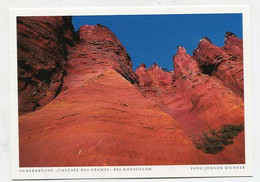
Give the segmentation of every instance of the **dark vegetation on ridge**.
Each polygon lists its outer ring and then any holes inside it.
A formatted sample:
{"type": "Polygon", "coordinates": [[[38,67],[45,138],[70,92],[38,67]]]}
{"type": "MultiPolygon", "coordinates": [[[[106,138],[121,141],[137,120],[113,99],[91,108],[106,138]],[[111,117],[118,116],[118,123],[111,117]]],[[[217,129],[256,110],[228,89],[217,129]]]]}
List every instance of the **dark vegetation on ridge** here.
{"type": "Polygon", "coordinates": [[[213,129],[208,132],[204,132],[203,135],[196,144],[196,147],[206,153],[216,154],[217,153],[225,149],[225,146],[232,144],[233,144],[233,140],[232,139],[240,133],[244,129],[244,125],[241,125],[243,124],[237,125],[228,124],[223,126],[218,130],[213,129]]]}

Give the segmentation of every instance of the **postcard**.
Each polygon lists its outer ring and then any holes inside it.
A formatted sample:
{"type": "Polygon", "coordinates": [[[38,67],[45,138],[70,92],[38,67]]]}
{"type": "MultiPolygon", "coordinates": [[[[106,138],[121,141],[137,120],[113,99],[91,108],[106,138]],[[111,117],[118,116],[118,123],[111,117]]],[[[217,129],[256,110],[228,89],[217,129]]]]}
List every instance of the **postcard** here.
{"type": "Polygon", "coordinates": [[[10,9],[10,50],[12,125],[12,176],[14,180],[23,179],[111,178],[150,178],[252,176],[252,151],[250,83],[250,69],[249,10],[247,6],[217,7],[106,8],[78,9],[10,9]]]}

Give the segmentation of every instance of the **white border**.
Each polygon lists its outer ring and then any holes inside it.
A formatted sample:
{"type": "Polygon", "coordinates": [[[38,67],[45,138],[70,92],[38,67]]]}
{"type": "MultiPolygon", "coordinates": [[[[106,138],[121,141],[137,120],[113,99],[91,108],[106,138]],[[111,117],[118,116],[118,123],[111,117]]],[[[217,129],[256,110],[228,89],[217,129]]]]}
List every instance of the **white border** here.
{"type": "Polygon", "coordinates": [[[252,136],[251,113],[251,83],[250,60],[250,28],[249,7],[247,6],[216,6],[212,7],[208,6],[194,6],[190,7],[152,7],[142,8],[138,7],[124,8],[98,8],[80,9],[76,8],[50,9],[10,9],[9,13],[10,49],[10,86],[11,94],[11,124],[12,170],[12,179],[60,179],[83,178],[154,178],[177,177],[201,177],[248,176],[252,176],[252,136]],[[168,165],[160,166],[122,166],[106,167],[102,166],[98,167],[63,167],[41,168],[19,168],[18,119],[18,110],[17,65],[16,16],[49,16],[80,15],[113,15],[156,14],[210,14],[213,13],[243,13],[243,31],[244,53],[244,71],[245,105],[245,143],[246,163],[241,165],[188,165],[172,166],[168,165]],[[46,169],[53,170],[53,172],[37,172],[33,173],[29,172],[18,172],[22,169],[46,169]],[[220,170],[191,170],[191,167],[202,167],[203,169],[206,167],[223,167],[224,169],[220,170]],[[148,167],[152,170],[144,171],[122,171],[125,168],[140,168],[143,167],[148,167]],[[87,172],[59,172],[60,169],[72,169],[85,170],[90,170],[87,172]],[[112,171],[104,172],[92,171],[101,168],[111,169],[112,171]],[[245,169],[225,169],[227,167],[231,167],[234,166],[239,166],[245,169]],[[117,169],[122,170],[120,171],[114,171],[117,169]]]}

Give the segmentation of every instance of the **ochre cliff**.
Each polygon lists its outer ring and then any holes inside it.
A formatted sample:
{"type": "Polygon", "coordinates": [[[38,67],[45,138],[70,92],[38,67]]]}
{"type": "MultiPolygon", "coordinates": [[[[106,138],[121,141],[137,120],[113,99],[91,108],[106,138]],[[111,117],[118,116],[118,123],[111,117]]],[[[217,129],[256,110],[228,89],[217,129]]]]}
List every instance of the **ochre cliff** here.
{"type": "Polygon", "coordinates": [[[225,36],[225,45],[221,48],[216,46],[212,44],[210,40],[204,37],[200,42],[197,49],[194,51],[193,58],[197,60],[201,69],[203,73],[219,78],[225,85],[227,87],[231,89],[235,93],[243,99],[244,95],[243,94],[243,48],[242,40],[237,38],[233,33],[227,32],[225,36]]]}
{"type": "MultiPolygon", "coordinates": [[[[242,99],[229,88],[220,80],[216,77],[207,74],[203,74],[198,62],[185,52],[187,51],[182,47],[178,47],[177,54],[173,57],[174,65],[174,70],[172,80],[170,76],[171,72],[165,72],[160,68],[160,76],[154,76],[159,74],[157,70],[156,72],[152,67],[146,70],[143,66],[139,67],[136,72],[139,76],[140,90],[146,98],[157,102],[161,109],[171,116],[179,123],[181,127],[194,143],[202,136],[205,131],[210,131],[213,129],[218,129],[227,124],[238,125],[244,123],[244,103],[242,99]],[[164,87],[159,87],[154,84],[150,84],[149,88],[156,88],[160,94],[151,94],[147,92],[146,83],[165,82],[164,87]],[[161,75],[165,75],[168,74],[168,77],[161,75]],[[154,77],[157,79],[150,80],[154,77]]],[[[215,160],[225,159],[227,161],[242,163],[244,162],[244,134],[242,133],[236,138],[237,143],[231,146],[227,146],[225,150],[217,154],[203,155],[206,161],[201,161],[201,163],[214,163],[215,160]]]]}
{"type": "MultiPolygon", "coordinates": [[[[25,56],[26,63],[33,68],[23,72],[35,82],[26,86],[19,80],[19,104],[20,109],[19,124],[19,139],[20,167],[82,166],[140,165],[220,164],[236,164],[245,162],[244,149],[244,131],[234,138],[233,144],[226,146],[224,150],[214,154],[208,154],[199,149],[196,145],[202,134],[213,129],[217,130],[227,124],[238,125],[244,123],[243,80],[239,78],[239,69],[243,69],[242,41],[231,33],[226,33],[225,44],[222,48],[215,47],[207,38],[202,39],[193,56],[188,55],[183,47],[178,47],[177,54],[173,57],[174,71],[166,71],[155,64],[148,68],[143,64],[133,71],[131,59],[126,50],[117,38],[108,28],[101,25],[85,25],[75,34],[68,18],[56,17],[38,17],[34,18],[28,17],[20,20],[27,23],[18,23],[18,32],[21,46],[18,43],[18,63],[25,56]],[[37,36],[28,38],[30,32],[39,32],[42,25],[47,24],[52,21],[50,28],[44,30],[54,35],[59,35],[60,39],[43,38],[39,41],[37,36]],[[44,58],[47,66],[41,65],[41,59],[31,59],[37,50],[39,55],[50,57],[47,53],[50,48],[59,52],[52,52],[53,56],[48,60],[44,58]],[[35,75],[41,69],[51,72],[51,78],[49,82],[37,79],[35,75]],[[25,95],[33,90],[37,92],[33,98],[40,98],[35,102],[30,102],[26,99],[25,95]],[[42,43],[48,40],[53,47],[42,43]],[[233,68],[228,68],[225,64],[232,64],[233,68]],[[37,22],[40,26],[32,26],[37,22]],[[211,55],[206,55],[207,51],[211,55]]],[[[24,74],[19,70],[19,78],[25,78],[24,74]]]]}
{"type": "Polygon", "coordinates": [[[18,74],[19,112],[24,113],[33,111],[42,107],[48,103],[59,94],[61,87],[62,89],[63,78],[66,72],[64,69],[64,65],[66,64],[68,52],[67,53],[67,48],[74,45],[75,34],[73,34],[74,30],[71,21],[71,17],[17,17],[17,40],[18,62],[18,74]]]}
{"type": "Polygon", "coordinates": [[[171,72],[165,71],[161,68],[155,63],[151,66],[147,70],[145,64],[141,64],[136,70],[136,73],[139,77],[139,85],[138,83],[139,88],[145,97],[149,98],[156,102],[158,104],[160,103],[161,97],[162,96],[168,93],[172,93],[173,83],[173,72],[171,72]]]}
{"type": "Polygon", "coordinates": [[[99,25],[95,26],[85,26],[80,29],[80,42],[69,50],[68,63],[66,67],[67,74],[64,78],[63,88],[60,94],[50,103],[41,109],[31,113],[20,116],[20,166],[68,166],[111,165],[138,165],[167,164],[191,164],[199,162],[199,152],[193,145],[189,138],[180,128],[178,123],[169,115],[162,111],[158,105],[147,99],[140,93],[137,86],[132,84],[137,82],[137,76],[132,70],[132,64],[130,58],[124,48],[114,35],[105,27],[99,25]],[[101,36],[97,35],[101,32],[101,36]]]}

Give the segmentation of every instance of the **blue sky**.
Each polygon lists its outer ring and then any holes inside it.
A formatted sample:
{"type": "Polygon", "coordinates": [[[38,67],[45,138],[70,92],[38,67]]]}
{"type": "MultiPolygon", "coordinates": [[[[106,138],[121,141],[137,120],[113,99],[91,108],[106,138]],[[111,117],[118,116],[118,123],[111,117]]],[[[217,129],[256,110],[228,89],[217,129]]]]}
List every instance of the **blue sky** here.
{"type": "Polygon", "coordinates": [[[224,46],[224,38],[225,32],[230,31],[236,34],[240,38],[242,38],[242,14],[186,14],[184,15],[120,15],[98,16],[74,16],[72,20],[75,30],[77,30],[82,26],[86,24],[92,25],[101,24],[106,26],[115,34],[125,47],[133,62],[134,70],[142,63],[145,63],[148,67],[155,62],[160,66],[172,70],[173,68],[172,56],[176,54],[177,46],[179,45],[184,46],[189,54],[192,55],[192,51],[196,48],[201,38],[207,36],[216,46],[224,46]]]}

